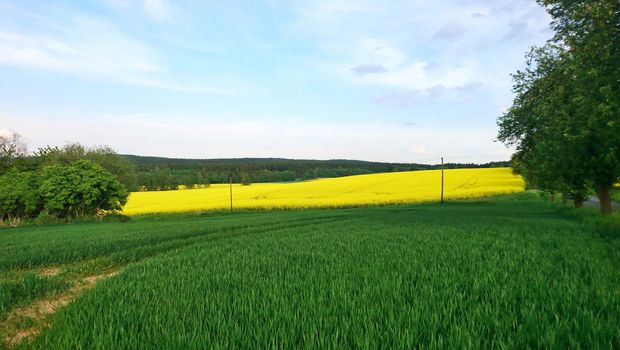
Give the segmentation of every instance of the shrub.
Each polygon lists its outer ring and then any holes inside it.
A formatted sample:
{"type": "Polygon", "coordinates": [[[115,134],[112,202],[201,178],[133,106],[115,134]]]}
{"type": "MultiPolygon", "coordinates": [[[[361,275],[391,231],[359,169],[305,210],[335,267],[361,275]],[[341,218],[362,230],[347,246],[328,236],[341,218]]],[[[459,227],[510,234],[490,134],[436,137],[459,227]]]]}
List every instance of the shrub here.
{"type": "Polygon", "coordinates": [[[101,166],[85,160],[79,160],[68,166],[60,166],[56,165],[44,167],[40,189],[44,204],[44,209],[52,215],[65,218],[86,216],[95,214],[100,210],[120,210],[127,200],[128,191],[112,174],[104,170],[101,166]]]}
{"type": "Polygon", "coordinates": [[[10,221],[31,218],[39,214],[42,208],[42,198],[38,190],[39,185],[41,180],[39,175],[34,172],[20,172],[14,169],[12,169],[4,175],[0,177],[0,219],[10,221]]]}

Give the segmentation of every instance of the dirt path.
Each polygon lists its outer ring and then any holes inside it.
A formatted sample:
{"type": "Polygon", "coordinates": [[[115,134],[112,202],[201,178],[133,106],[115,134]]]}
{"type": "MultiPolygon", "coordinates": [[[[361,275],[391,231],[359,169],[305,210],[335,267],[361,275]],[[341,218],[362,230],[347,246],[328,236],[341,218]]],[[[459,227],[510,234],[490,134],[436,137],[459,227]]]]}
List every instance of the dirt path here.
{"type": "Polygon", "coordinates": [[[114,270],[101,274],[88,276],[78,280],[74,286],[62,294],[51,298],[39,300],[32,304],[22,308],[13,309],[5,321],[0,323],[0,329],[4,329],[9,334],[2,339],[3,345],[10,349],[24,341],[25,339],[33,337],[40,333],[43,329],[49,326],[48,316],[53,314],[72,301],[81,295],[83,291],[94,287],[98,281],[115,276],[121,270],[114,270]],[[22,319],[29,319],[28,325],[33,323],[36,325],[25,328],[20,327],[22,319]]]}
{"type": "MultiPolygon", "coordinates": [[[[600,200],[595,196],[591,197],[588,200],[584,201],[584,205],[598,207],[600,207],[600,200]]],[[[620,209],[620,203],[616,202],[612,202],[612,208],[616,209],[620,209]]]]}

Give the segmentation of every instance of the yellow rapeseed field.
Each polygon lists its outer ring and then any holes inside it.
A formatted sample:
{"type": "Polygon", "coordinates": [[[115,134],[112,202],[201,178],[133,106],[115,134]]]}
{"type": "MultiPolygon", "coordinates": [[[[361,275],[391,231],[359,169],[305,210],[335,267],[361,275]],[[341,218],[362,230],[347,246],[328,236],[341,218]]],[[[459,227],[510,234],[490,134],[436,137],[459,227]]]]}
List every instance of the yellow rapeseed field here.
{"type": "MultiPolygon", "coordinates": [[[[260,183],[247,186],[233,184],[233,208],[301,208],[334,207],[405,203],[430,202],[440,200],[441,170],[429,170],[361,175],[290,183],[260,183]]],[[[122,212],[128,215],[170,212],[199,211],[225,209],[230,207],[229,184],[216,184],[208,188],[187,190],[139,192],[130,193],[129,201],[122,212]]],[[[445,183],[444,198],[449,200],[481,197],[491,195],[523,191],[524,183],[521,177],[513,175],[510,168],[491,168],[489,169],[457,169],[445,171],[445,183]]]]}

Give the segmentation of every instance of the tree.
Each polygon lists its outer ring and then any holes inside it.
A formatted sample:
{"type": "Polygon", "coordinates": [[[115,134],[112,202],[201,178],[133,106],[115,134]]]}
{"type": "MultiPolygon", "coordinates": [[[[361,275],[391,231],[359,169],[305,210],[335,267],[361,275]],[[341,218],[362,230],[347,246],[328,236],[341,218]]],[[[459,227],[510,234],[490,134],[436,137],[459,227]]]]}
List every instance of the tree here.
{"type": "Polygon", "coordinates": [[[608,216],[612,211],[610,190],[620,177],[620,2],[616,0],[546,0],[540,2],[548,8],[553,20],[553,27],[556,32],[554,41],[565,45],[574,62],[574,78],[577,95],[581,97],[576,112],[582,119],[580,140],[589,155],[584,158],[583,168],[587,169],[589,179],[600,200],[602,213],[608,216]]]}
{"type": "Polygon", "coordinates": [[[0,175],[6,173],[14,164],[17,159],[25,156],[27,152],[26,144],[21,140],[21,135],[15,132],[10,132],[6,134],[0,134],[0,175]]]}
{"type": "Polygon", "coordinates": [[[70,143],[61,148],[48,146],[44,148],[40,148],[35,154],[39,157],[43,165],[69,165],[78,160],[89,160],[101,166],[106,170],[114,175],[128,190],[133,191],[138,190],[137,183],[137,178],[135,173],[134,166],[126,157],[119,155],[111,148],[107,146],[103,146],[87,147],[78,143],[70,143]]]}
{"type": "Polygon", "coordinates": [[[100,166],[90,161],[84,160],[79,160],[67,166],[57,165],[48,166],[43,169],[40,191],[44,204],[44,208],[49,214],[59,217],[79,217],[96,214],[100,210],[120,210],[127,200],[128,193],[125,187],[117,180],[115,176],[105,170],[100,166]]]}
{"type": "Polygon", "coordinates": [[[240,181],[243,186],[247,186],[251,185],[251,180],[250,176],[246,173],[242,173],[240,177],[240,181]]]}
{"type": "Polygon", "coordinates": [[[0,220],[18,220],[31,218],[36,216],[41,210],[43,205],[42,198],[39,191],[40,177],[37,172],[20,172],[16,169],[11,169],[4,175],[0,177],[0,220]]]}
{"type": "Polygon", "coordinates": [[[552,26],[557,35],[544,47],[534,49],[528,56],[527,69],[513,74],[515,98],[513,105],[498,121],[500,128],[498,139],[518,148],[512,160],[518,165],[516,169],[539,187],[552,192],[557,191],[572,195],[578,208],[589,188],[594,188],[601,202],[601,211],[605,216],[612,212],[610,190],[620,176],[620,2],[612,0],[540,0],[554,19],[552,26]]]}

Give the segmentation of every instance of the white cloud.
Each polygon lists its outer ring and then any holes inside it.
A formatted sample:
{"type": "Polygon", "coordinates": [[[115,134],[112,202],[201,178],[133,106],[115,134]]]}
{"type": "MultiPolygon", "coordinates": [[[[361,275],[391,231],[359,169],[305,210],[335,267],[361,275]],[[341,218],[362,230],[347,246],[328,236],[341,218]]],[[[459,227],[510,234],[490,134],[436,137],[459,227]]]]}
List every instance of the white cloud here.
{"type": "Polygon", "coordinates": [[[411,90],[427,90],[439,86],[446,88],[457,88],[473,82],[475,77],[472,67],[466,66],[445,67],[444,70],[430,70],[427,63],[423,61],[417,61],[391,70],[385,74],[379,75],[367,75],[355,78],[364,84],[377,85],[387,87],[401,88],[411,90]]]}
{"type": "Polygon", "coordinates": [[[164,0],[142,0],[143,7],[147,14],[148,14],[154,18],[159,19],[168,19],[172,16],[170,5],[164,0]]]}
{"type": "Polygon", "coordinates": [[[387,70],[382,65],[372,64],[365,64],[351,68],[351,72],[352,71],[359,75],[370,74],[376,74],[385,73],[387,70]]]}
{"type": "Polygon", "coordinates": [[[296,23],[299,28],[311,30],[321,29],[317,24],[325,25],[329,23],[336,24],[346,21],[347,17],[359,15],[372,15],[383,11],[383,6],[372,3],[361,1],[345,0],[325,1],[320,0],[316,1],[311,1],[301,2],[297,4],[296,11],[300,20],[296,23]]]}
{"type": "Polygon", "coordinates": [[[453,40],[457,39],[462,36],[463,36],[467,28],[458,22],[448,22],[441,27],[433,36],[433,39],[453,40]]]}
{"type": "Polygon", "coordinates": [[[388,42],[366,37],[361,40],[359,44],[359,48],[357,51],[358,56],[367,59],[378,62],[387,66],[396,66],[404,63],[407,59],[407,55],[405,54],[388,42]]]}
{"type": "Polygon", "coordinates": [[[156,72],[162,69],[153,51],[145,45],[138,41],[126,36],[103,22],[81,20],[74,24],[75,34],[68,38],[61,39],[44,35],[9,32],[0,32],[0,64],[22,66],[29,66],[63,72],[85,73],[118,78],[132,78],[142,74],[156,72]]]}
{"type": "Polygon", "coordinates": [[[524,53],[530,45],[543,43],[550,35],[543,29],[548,28],[549,17],[542,8],[533,1],[523,0],[508,0],[499,2],[488,0],[456,1],[394,1],[384,5],[375,1],[364,1],[335,0],[331,1],[311,1],[298,5],[297,17],[291,32],[323,52],[320,61],[316,60],[307,63],[312,67],[325,73],[339,83],[357,84],[385,89],[399,89],[403,93],[428,90],[441,85],[448,94],[451,90],[477,83],[504,95],[510,95],[510,73],[521,67],[524,53]],[[369,64],[385,67],[386,72],[381,74],[358,74],[350,69],[369,64]]]}
{"type": "Polygon", "coordinates": [[[170,78],[166,62],[157,50],[121,30],[115,23],[98,18],[65,12],[59,19],[43,21],[36,15],[20,10],[20,16],[30,16],[46,30],[29,30],[13,31],[0,29],[0,65],[39,69],[68,74],[84,79],[105,81],[130,85],[185,92],[204,94],[233,95],[256,94],[264,93],[264,89],[256,84],[230,79],[211,79],[204,81],[195,76],[188,79],[170,78]]]}
{"type": "Polygon", "coordinates": [[[200,118],[200,123],[189,117],[179,116],[164,118],[155,115],[128,114],[124,115],[99,115],[89,120],[65,116],[48,118],[0,115],[0,122],[22,132],[32,149],[46,145],[61,145],[68,141],[90,144],[108,144],[121,153],[178,157],[205,158],[251,157],[277,157],[315,159],[333,159],[338,158],[382,161],[436,163],[442,155],[450,162],[481,162],[508,159],[510,152],[498,153],[501,146],[493,142],[495,129],[425,129],[378,123],[351,125],[337,125],[290,119],[284,120],[263,119],[259,121],[227,122],[220,116],[211,116],[200,118]]]}

